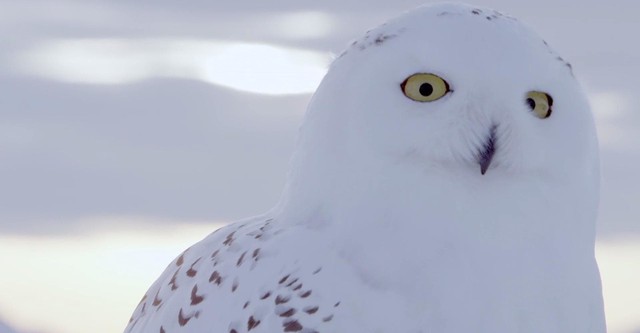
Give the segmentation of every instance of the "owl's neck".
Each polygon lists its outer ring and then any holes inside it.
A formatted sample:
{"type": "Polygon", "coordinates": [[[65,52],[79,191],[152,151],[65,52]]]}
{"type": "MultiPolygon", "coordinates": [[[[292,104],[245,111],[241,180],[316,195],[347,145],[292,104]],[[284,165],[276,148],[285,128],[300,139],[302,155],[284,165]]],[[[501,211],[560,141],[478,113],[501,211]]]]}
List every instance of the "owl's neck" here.
{"type": "Polygon", "coordinates": [[[387,268],[394,265],[392,258],[402,257],[414,265],[397,262],[397,269],[415,268],[425,261],[425,254],[437,255],[449,251],[464,253],[471,258],[476,252],[487,256],[514,251],[536,251],[541,248],[558,250],[557,255],[593,252],[597,198],[592,196],[593,190],[576,181],[539,178],[492,169],[482,176],[478,170],[463,166],[457,168],[419,167],[406,163],[377,163],[365,160],[320,168],[310,168],[299,173],[297,182],[291,183],[281,211],[284,223],[306,225],[330,233],[335,244],[348,248],[350,253],[362,253],[358,260],[374,266],[380,263],[387,268]]]}

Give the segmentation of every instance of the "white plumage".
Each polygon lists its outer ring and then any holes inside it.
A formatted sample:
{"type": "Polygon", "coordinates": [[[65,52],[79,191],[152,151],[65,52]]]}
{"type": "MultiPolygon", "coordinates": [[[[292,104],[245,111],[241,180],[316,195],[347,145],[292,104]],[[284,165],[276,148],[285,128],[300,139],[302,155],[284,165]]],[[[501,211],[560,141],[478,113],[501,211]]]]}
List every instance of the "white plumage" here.
{"type": "Polygon", "coordinates": [[[151,287],[135,311],[125,332],[135,333],[256,332],[413,332],[417,333],[500,332],[540,333],[605,332],[600,280],[594,256],[595,223],[599,183],[597,142],[589,105],[568,64],[530,30],[512,18],[492,10],[451,4],[421,7],[370,31],[336,59],[312,100],[304,120],[285,193],[279,205],[264,216],[237,222],[217,231],[181,254],[151,287]]]}

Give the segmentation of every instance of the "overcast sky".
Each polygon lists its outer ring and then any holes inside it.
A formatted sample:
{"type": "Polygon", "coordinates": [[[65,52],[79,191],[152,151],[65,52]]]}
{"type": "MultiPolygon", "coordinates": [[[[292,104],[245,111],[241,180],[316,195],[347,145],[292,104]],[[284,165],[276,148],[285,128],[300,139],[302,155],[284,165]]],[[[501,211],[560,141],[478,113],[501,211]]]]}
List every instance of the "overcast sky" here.
{"type": "MultiPolygon", "coordinates": [[[[371,1],[366,4],[338,1],[318,3],[280,0],[257,6],[244,2],[192,2],[179,5],[173,1],[155,1],[152,7],[148,3],[117,1],[4,1],[0,15],[0,140],[0,230],[7,232],[50,232],[67,230],[87,216],[134,215],[206,220],[230,220],[265,211],[276,201],[283,183],[297,127],[310,95],[272,96],[241,92],[189,78],[166,78],[161,71],[140,81],[117,84],[66,83],[29,73],[20,59],[47,51],[42,47],[61,40],[116,39],[138,43],[151,39],[185,39],[256,42],[307,49],[322,54],[336,53],[353,38],[386,18],[418,5],[421,1],[371,1]],[[308,33],[296,33],[296,14],[300,23],[318,22],[308,33]],[[293,25],[276,26],[284,15],[293,25]]],[[[563,3],[540,1],[526,5],[509,1],[477,1],[479,5],[493,6],[521,18],[541,33],[572,65],[596,104],[602,140],[603,186],[601,236],[619,232],[640,232],[639,186],[630,186],[640,165],[639,135],[640,113],[636,112],[640,49],[632,42],[639,27],[630,1],[563,3]]]]}
{"type": "MultiPolygon", "coordinates": [[[[267,211],[279,198],[298,126],[319,73],[331,57],[368,29],[426,1],[347,1],[341,0],[313,1],[275,0],[264,2],[234,1],[106,1],[0,0],[0,235],[7,237],[65,237],[103,229],[115,220],[139,221],[177,228],[186,221],[193,224],[226,222],[267,211]],[[243,65],[256,62],[255,77],[234,82],[218,67],[231,66],[226,57],[243,60],[243,65]],[[297,60],[276,67],[280,52],[297,60]],[[272,53],[265,65],[255,55],[272,53]],[[246,48],[230,49],[240,41],[246,48]],[[218,60],[206,62],[207,57],[216,55],[218,60]]],[[[599,234],[601,240],[640,239],[640,188],[637,173],[640,168],[640,113],[637,109],[640,84],[640,47],[637,42],[639,2],[635,1],[540,1],[469,0],[480,6],[489,6],[511,14],[532,26],[565,58],[569,60],[592,101],[600,135],[603,179],[599,234]]]]}

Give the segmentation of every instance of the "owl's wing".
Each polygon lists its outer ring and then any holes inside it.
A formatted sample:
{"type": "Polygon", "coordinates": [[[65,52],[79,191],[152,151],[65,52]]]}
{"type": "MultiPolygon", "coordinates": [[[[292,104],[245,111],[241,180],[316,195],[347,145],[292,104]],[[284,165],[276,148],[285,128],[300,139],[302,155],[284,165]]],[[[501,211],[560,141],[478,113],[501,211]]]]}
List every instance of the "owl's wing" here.
{"type": "Polygon", "coordinates": [[[237,222],[220,229],[185,251],[172,262],[144,296],[134,312],[124,332],[129,333],[218,332],[240,333],[245,332],[331,332],[336,330],[330,327],[335,324],[334,315],[340,308],[340,301],[335,290],[331,289],[331,278],[322,277],[323,271],[321,255],[299,254],[297,250],[305,247],[304,240],[289,247],[287,239],[305,238],[296,236],[295,231],[279,228],[268,218],[256,218],[252,220],[237,222]]]}

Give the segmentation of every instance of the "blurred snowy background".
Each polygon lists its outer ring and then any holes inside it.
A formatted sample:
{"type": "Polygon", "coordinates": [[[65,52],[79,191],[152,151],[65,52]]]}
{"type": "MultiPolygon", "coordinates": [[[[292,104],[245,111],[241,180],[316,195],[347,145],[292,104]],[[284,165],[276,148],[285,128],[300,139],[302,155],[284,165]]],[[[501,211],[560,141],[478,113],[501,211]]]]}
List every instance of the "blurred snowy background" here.
{"type": "MultiPolygon", "coordinates": [[[[177,253],[226,222],[263,212],[277,202],[284,180],[298,125],[310,96],[332,56],[370,27],[426,1],[419,0],[321,1],[274,0],[265,2],[233,1],[181,1],[157,0],[152,2],[111,0],[0,0],[0,319],[21,333],[51,333],[120,332],[144,291],[177,253]]],[[[640,47],[637,42],[639,2],[632,0],[534,1],[468,0],[475,5],[492,7],[514,15],[535,28],[554,48],[573,64],[574,70],[591,97],[601,140],[603,182],[597,253],[603,276],[610,333],[640,333],[640,131],[639,93],[640,85],[640,47]]],[[[0,323],[0,333],[13,332],[0,323]]]]}

